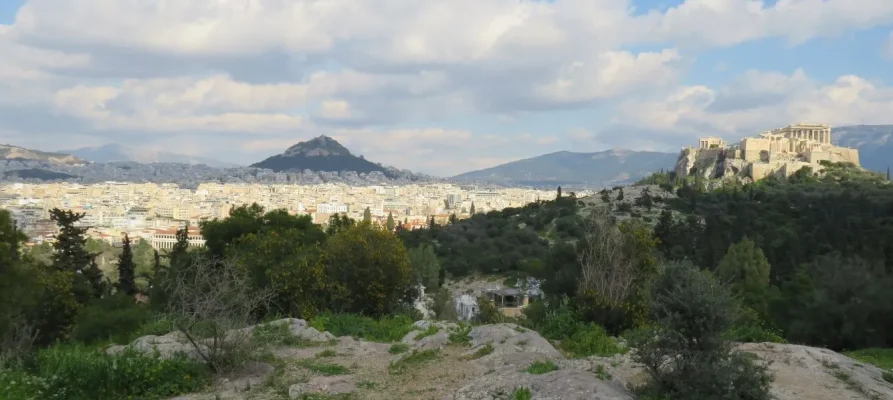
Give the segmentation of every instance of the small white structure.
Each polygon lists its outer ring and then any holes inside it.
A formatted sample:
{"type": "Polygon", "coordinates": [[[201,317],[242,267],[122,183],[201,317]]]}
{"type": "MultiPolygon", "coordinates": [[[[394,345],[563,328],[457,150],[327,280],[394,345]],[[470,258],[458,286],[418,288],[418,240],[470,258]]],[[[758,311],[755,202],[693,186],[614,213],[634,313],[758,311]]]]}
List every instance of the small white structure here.
{"type": "Polygon", "coordinates": [[[469,294],[464,294],[454,299],[454,303],[458,318],[461,321],[469,321],[477,314],[479,307],[476,298],[469,294]]]}
{"type": "Polygon", "coordinates": [[[420,284],[419,284],[418,288],[419,292],[419,296],[414,303],[414,308],[419,311],[422,315],[423,319],[431,319],[434,315],[433,311],[431,311],[430,306],[431,299],[428,298],[425,294],[425,286],[420,284]]]}

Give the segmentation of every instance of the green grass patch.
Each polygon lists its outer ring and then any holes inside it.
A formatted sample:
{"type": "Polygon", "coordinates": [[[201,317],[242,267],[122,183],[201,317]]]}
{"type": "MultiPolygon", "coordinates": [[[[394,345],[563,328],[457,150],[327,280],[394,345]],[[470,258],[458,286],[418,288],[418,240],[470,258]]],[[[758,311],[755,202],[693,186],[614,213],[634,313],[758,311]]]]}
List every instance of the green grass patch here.
{"type": "Polygon", "coordinates": [[[538,375],[544,374],[558,370],[559,368],[554,362],[550,360],[540,361],[535,362],[523,371],[530,374],[538,375]]]}
{"type": "Polygon", "coordinates": [[[335,350],[331,349],[327,349],[320,352],[315,355],[316,358],[329,358],[338,356],[337,352],[335,350]]]}
{"type": "Polygon", "coordinates": [[[470,342],[469,334],[472,329],[471,325],[459,323],[459,330],[449,335],[449,339],[450,343],[455,344],[466,344],[470,342]]]}
{"type": "Polygon", "coordinates": [[[352,373],[348,368],[338,364],[321,362],[309,359],[299,360],[298,365],[315,373],[326,376],[345,375],[352,373]]]}
{"type": "Polygon", "coordinates": [[[871,364],[883,369],[889,370],[893,370],[893,349],[869,348],[870,349],[865,349],[848,352],[845,352],[844,355],[863,362],[871,364]]]}
{"type": "Polygon", "coordinates": [[[376,342],[398,342],[413,329],[413,319],[404,315],[390,316],[379,319],[350,314],[322,314],[312,319],[308,324],[320,331],[327,331],[338,337],[343,336],[349,336],[376,342]]]}
{"type": "Polygon", "coordinates": [[[299,397],[298,396],[298,400],[353,400],[357,398],[351,393],[347,393],[345,394],[338,394],[334,395],[322,394],[304,394],[299,397]]]}
{"type": "Polygon", "coordinates": [[[357,387],[363,389],[371,390],[376,388],[377,386],[378,385],[374,382],[370,381],[361,381],[357,383],[357,387]]]}
{"type": "Polygon", "coordinates": [[[288,324],[284,323],[269,323],[256,326],[252,332],[252,338],[258,345],[279,345],[286,346],[309,347],[317,345],[292,334],[288,324]]]}
{"type": "Polygon", "coordinates": [[[529,388],[522,387],[516,389],[511,396],[511,400],[532,400],[532,394],[529,388]]]}
{"type": "Polygon", "coordinates": [[[419,334],[415,337],[415,340],[420,340],[426,337],[434,335],[439,332],[440,329],[436,326],[432,324],[429,328],[419,334]]]}
{"type": "Polygon", "coordinates": [[[166,360],[129,350],[112,356],[101,350],[75,345],[60,345],[39,351],[28,369],[0,370],[0,392],[5,400],[46,399],[91,400],[97,399],[162,398],[201,390],[211,381],[211,375],[206,366],[181,356],[166,360]]]}
{"type": "Polygon", "coordinates": [[[440,355],[438,351],[434,350],[426,350],[422,351],[414,352],[403,358],[390,364],[387,370],[392,374],[399,374],[419,365],[439,358],[440,355]]]}
{"type": "Polygon", "coordinates": [[[398,343],[393,345],[389,348],[389,353],[395,355],[404,353],[409,350],[409,345],[402,343],[398,343]]]}
{"type": "Polygon", "coordinates": [[[604,328],[598,325],[590,324],[577,329],[569,338],[561,341],[561,348],[575,358],[583,358],[591,356],[598,356],[607,357],[623,353],[627,350],[617,342],[613,337],[609,336],[604,328]]]}
{"type": "Polygon", "coordinates": [[[466,359],[471,360],[479,359],[493,353],[494,349],[492,345],[488,343],[484,346],[480,348],[472,354],[464,358],[466,359]]]}

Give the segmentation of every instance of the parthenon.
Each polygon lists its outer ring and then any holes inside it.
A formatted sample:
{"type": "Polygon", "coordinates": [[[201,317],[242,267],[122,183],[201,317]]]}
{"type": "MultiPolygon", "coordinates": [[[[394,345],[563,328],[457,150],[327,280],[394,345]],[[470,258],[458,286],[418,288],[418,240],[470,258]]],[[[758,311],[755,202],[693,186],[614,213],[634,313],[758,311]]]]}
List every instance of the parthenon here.
{"type": "MultiPolygon", "coordinates": [[[[725,164],[735,171],[739,171],[753,180],[758,180],[772,174],[788,176],[804,167],[808,166],[817,171],[822,169],[821,161],[836,162],[847,162],[859,166],[859,157],[857,149],[836,146],[832,144],[831,127],[827,125],[800,123],[762,132],[756,136],[743,138],[736,144],[729,145],[720,137],[701,137],[698,146],[687,151],[698,159],[716,157],[725,160],[725,164]]],[[[681,170],[684,165],[679,164],[676,173],[689,173],[681,170]]]]}

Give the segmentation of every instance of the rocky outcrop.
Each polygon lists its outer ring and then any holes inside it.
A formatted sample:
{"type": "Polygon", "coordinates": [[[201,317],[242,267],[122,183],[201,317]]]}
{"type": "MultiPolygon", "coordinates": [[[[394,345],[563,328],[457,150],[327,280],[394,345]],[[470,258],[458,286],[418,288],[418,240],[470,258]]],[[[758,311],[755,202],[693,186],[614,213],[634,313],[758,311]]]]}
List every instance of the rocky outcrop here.
{"type": "Polygon", "coordinates": [[[747,164],[744,160],[724,157],[724,149],[702,149],[689,147],[681,151],[674,170],[677,177],[683,177],[690,176],[699,177],[705,181],[721,179],[725,180],[734,179],[746,184],[749,180],[747,173],[747,164]]]}
{"type": "MultiPolygon", "coordinates": [[[[106,351],[111,354],[119,353],[129,349],[146,354],[158,354],[159,358],[169,359],[181,354],[198,361],[203,361],[195,347],[188,341],[186,337],[179,332],[172,332],[162,336],[149,335],[138,338],[128,345],[118,345],[109,347],[106,351]]],[[[205,353],[208,348],[202,344],[197,344],[205,353]]]]}
{"type": "Polygon", "coordinates": [[[288,393],[290,399],[298,399],[305,395],[316,395],[323,394],[328,396],[348,394],[354,392],[357,387],[355,377],[351,375],[345,376],[319,376],[311,378],[309,382],[296,384],[289,387],[288,393]]]}

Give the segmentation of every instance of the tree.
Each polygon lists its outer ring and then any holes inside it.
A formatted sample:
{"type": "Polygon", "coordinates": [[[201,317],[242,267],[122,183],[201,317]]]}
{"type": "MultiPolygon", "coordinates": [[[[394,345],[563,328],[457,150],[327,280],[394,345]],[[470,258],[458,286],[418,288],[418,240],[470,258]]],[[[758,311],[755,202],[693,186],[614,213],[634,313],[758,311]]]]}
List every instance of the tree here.
{"type": "Polygon", "coordinates": [[[707,273],[700,271],[690,263],[671,263],[665,267],[662,275],[655,284],[651,312],[655,324],[630,336],[630,346],[635,349],[632,359],[643,366],[651,379],[642,390],[646,397],[686,400],[716,399],[721,400],[769,400],[772,377],[767,367],[758,364],[744,353],[732,350],[731,344],[722,337],[733,324],[737,305],[728,290],[707,273]]]}
{"type": "Polygon", "coordinates": [[[431,230],[435,229],[437,225],[436,226],[435,216],[432,215],[430,218],[428,225],[429,225],[429,229],[431,230]]]}
{"type": "Polygon", "coordinates": [[[392,212],[389,212],[388,215],[386,222],[386,226],[388,231],[394,231],[396,225],[392,212]]]}
{"type": "Polygon", "coordinates": [[[125,233],[123,241],[122,252],[119,257],[118,266],[118,272],[119,276],[118,285],[118,290],[123,293],[129,296],[133,296],[137,293],[137,289],[135,279],[135,267],[131,245],[131,241],[128,235],[125,233]]]}
{"type": "Polygon", "coordinates": [[[619,187],[618,197],[617,195],[617,200],[620,201],[624,200],[624,191],[622,187],[620,189],[619,187]]]}
{"type": "Polygon", "coordinates": [[[424,244],[408,250],[409,262],[412,270],[413,278],[415,282],[423,285],[429,291],[439,287],[440,285],[440,277],[441,265],[432,245],[428,244],[424,244]]]}
{"type": "Polygon", "coordinates": [[[761,316],[765,316],[767,293],[769,285],[771,267],[762,250],[751,240],[746,238],[731,246],[716,268],[716,276],[725,284],[730,285],[733,294],[742,298],[744,303],[758,312],[761,316]]]}
{"type": "Polygon", "coordinates": [[[6,268],[10,267],[20,260],[19,251],[21,244],[28,239],[24,234],[18,231],[12,218],[9,212],[5,210],[0,210],[0,274],[2,274],[6,268]]]}
{"type": "Polygon", "coordinates": [[[448,221],[452,226],[453,224],[457,223],[458,219],[458,218],[455,213],[450,214],[448,221]]]}
{"type": "Polygon", "coordinates": [[[364,210],[363,215],[363,223],[367,224],[371,224],[372,220],[371,211],[369,207],[368,207],[364,210]]]}
{"type": "Polygon", "coordinates": [[[176,241],[173,246],[169,251],[167,256],[170,262],[170,266],[173,268],[177,268],[182,267],[187,260],[188,254],[187,254],[189,246],[188,239],[188,227],[184,225],[183,227],[178,228],[175,234],[176,241]]]}
{"type": "Polygon", "coordinates": [[[169,295],[167,313],[174,317],[176,329],[185,336],[198,356],[218,373],[239,369],[255,347],[250,331],[238,330],[254,322],[257,311],[265,308],[272,295],[270,290],[259,289],[250,284],[250,279],[230,262],[210,260],[199,256],[165,282],[165,290],[169,295]]]}
{"type": "Polygon", "coordinates": [[[335,234],[342,230],[350,227],[354,225],[356,221],[350,218],[348,215],[336,213],[329,217],[328,223],[326,229],[326,234],[330,236],[335,234]]]}
{"type": "Polygon", "coordinates": [[[157,250],[153,250],[153,265],[152,274],[153,278],[158,275],[161,270],[162,266],[161,265],[161,259],[160,255],[157,250]]]}
{"type": "Polygon", "coordinates": [[[328,276],[332,283],[328,292],[331,306],[336,311],[361,313],[368,315],[382,315],[395,310],[399,305],[411,304],[417,294],[411,279],[412,274],[407,253],[402,241],[394,234],[367,224],[362,224],[347,229],[328,239],[324,245],[324,262],[328,276]]]}
{"type": "Polygon", "coordinates": [[[52,265],[56,270],[69,272],[74,280],[73,289],[80,304],[84,304],[92,297],[100,297],[104,290],[103,274],[94,261],[96,254],[89,253],[86,249],[87,238],[86,233],[89,228],[76,226],[86,213],[75,213],[70,210],[63,210],[55,208],[50,211],[50,218],[59,226],[59,232],[56,236],[52,265]]]}
{"type": "Polygon", "coordinates": [[[476,211],[474,202],[472,202],[470,206],[470,215],[474,216],[476,211]]]}
{"type": "Polygon", "coordinates": [[[559,187],[558,185],[557,190],[556,200],[560,200],[562,197],[562,189],[560,185],[559,187]]]}

